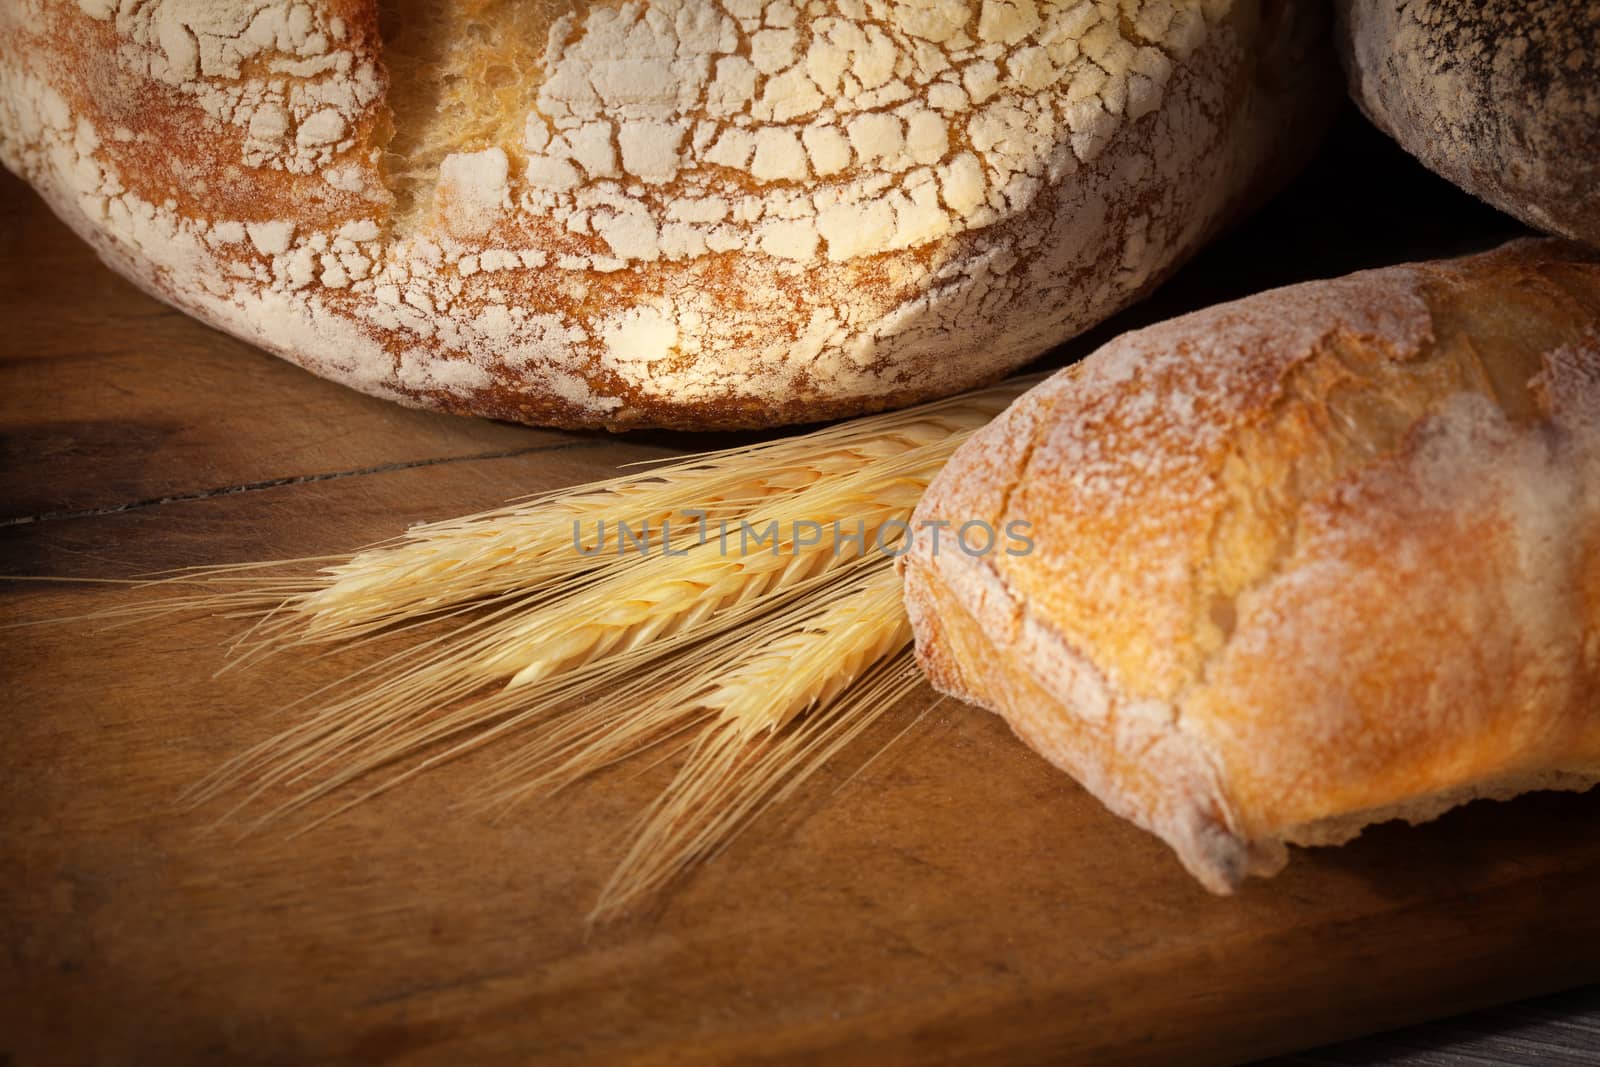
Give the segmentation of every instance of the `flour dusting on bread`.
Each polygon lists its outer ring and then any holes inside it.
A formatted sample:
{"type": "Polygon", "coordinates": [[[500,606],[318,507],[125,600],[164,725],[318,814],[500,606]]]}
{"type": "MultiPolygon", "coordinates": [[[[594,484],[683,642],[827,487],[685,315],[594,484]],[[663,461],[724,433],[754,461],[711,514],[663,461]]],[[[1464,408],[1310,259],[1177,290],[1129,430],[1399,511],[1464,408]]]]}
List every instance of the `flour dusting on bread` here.
{"type": "Polygon", "coordinates": [[[1429,818],[1457,802],[1539,784],[1584,787],[1600,777],[1600,425],[1592,416],[1600,391],[1600,257],[1557,241],[1525,242],[1460,260],[1397,267],[1276,290],[1123,336],[1027,395],[964,446],[930,488],[912,521],[1028,523],[1035,550],[1027,556],[935,554],[919,543],[901,562],[920,657],[936,686],[1001,713],[1023,738],[1119,812],[1167,839],[1196,878],[1219,893],[1282,864],[1284,843],[1345,837],[1375,818],[1429,818]]]}
{"type": "Polygon", "coordinates": [[[999,375],[1136,298],[1305,154],[1326,104],[1314,15],[1246,0],[1104,2],[888,0],[653,0],[627,3],[387,0],[17,1],[0,13],[0,159],[31,182],[114,266],[169,301],[317,371],[392,399],[540,423],[709,427],[821,418],[948,393],[999,375]]]}

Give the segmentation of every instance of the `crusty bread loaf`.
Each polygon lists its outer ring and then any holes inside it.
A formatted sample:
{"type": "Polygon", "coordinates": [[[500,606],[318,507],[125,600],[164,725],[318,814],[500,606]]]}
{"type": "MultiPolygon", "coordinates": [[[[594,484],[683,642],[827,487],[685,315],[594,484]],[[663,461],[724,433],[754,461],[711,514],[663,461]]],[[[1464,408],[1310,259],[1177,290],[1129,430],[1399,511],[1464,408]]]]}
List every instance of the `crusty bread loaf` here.
{"type": "Polygon", "coordinates": [[[1600,4],[1592,0],[1338,0],[1340,49],[1352,95],[1368,116],[1421,162],[1456,185],[1538,229],[1600,246],[1600,4]]]}
{"type": "Polygon", "coordinates": [[[1125,335],[1029,392],[962,447],[930,488],[912,523],[1030,524],[1031,553],[969,555],[919,535],[901,564],[920,660],[938,688],[1001,713],[1023,739],[1122,815],[1163,837],[1206,888],[1228,893],[1249,873],[1273,874],[1291,843],[1338,843],[1379,819],[1427,819],[1464,800],[1544,788],[1586,788],[1600,778],[1600,255],[1544,239],[1458,260],[1402,266],[1268,292],[1125,335]]]}
{"type": "Polygon", "coordinates": [[[334,379],[401,402],[544,424],[712,428],[824,418],[911,402],[993,379],[1135,298],[1307,154],[1338,84],[1318,6],[1243,0],[834,0],[805,4],[784,0],[14,0],[0,5],[0,155],[118,270],[188,312],[334,379]]]}

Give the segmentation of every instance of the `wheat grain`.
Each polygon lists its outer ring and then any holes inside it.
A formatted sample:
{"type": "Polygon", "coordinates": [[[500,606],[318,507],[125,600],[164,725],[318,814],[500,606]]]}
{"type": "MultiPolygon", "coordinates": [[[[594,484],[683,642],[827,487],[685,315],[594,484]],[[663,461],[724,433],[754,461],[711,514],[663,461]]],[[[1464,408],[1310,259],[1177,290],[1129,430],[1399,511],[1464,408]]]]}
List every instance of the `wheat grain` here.
{"type": "Polygon", "coordinates": [[[659,557],[615,574],[554,607],[550,613],[524,622],[521,632],[506,632],[504,657],[493,660],[487,667],[516,666],[511,685],[520,685],[597,658],[614,649],[629,649],[685,631],[696,632],[707,622],[725,628],[771,605],[768,599],[861,553],[874,552],[892,522],[903,521],[947,456],[943,448],[925,446],[900,456],[868,465],[854,473],[821,482],[748,519],[752,527],[778,530],[772,550],[729,554],[719,541],[696,545],[682,558],[659,557]],[[828,527],[835,523],[853,523],[863,542],[802,544],[795,530],[800,521],[828,527]]]}
{"type": "Polygon", "coordinates": [[[257,787],[295,782],[342,758],[345,770],[292,801],[294,808],[361,774],[453,735],[484,727],[506,713],[508,701],[495,698],[467,699],[487,682],[501,681],[509,688],[528,688],[527,705],[548,708],[554,696],[570,696],[570,687],[537,687],[583,667],[597,667],[589,676],[612,680],[611,662],[631,655],[630,666],[719,633],[731,632],[818,588],[831,573],[870,552],[883,570],[891,561],[870,545],[890,521],[906,517],[945,456],[942,444],[870,464],[848,476],[820,482],[756,517],[792,530],[795,520],[860,522],[863,543],[843,553],[824,543],[800,546],[793,536],[781,536],[770,553],[723,555],[714,540],[688,550],[685,556],[650,555],[541,605],[510,604],[451,632],[447,641],[407,652],[408,666],[383,673],[375,684],[355,688],[315,718],[249,752],[208,781],[195,796],[205,798],[232,775],[270,764],[257,787]]]}
{"type": "MultiPolygon", "coordinates": [[[[548,585],[572,573],[578,550],[593,551],[593,539],[574,542],[574,529],[590,530],[600,523],[661,530],[666,522],[680,528],[737,517],[766,501],[782,498],[897,454],[959,440],[994,416],[1016,395],[1017,387],[1009,384],[905,412],[870,417],[779,441],[702,455],[572,491],[554,491],[474,516],[417,526],[401,537],[324,568],[317,586],[288,605],[298,617],[301,639],[338,640],[467,601],[548,585]]],[[[614,561],[584,556],[596,568],[614,561]]]]}
{"type": "MultiPolygon", "coordinates": [[[[297,731],[276,738],[224,769],[228,775],[271,762],[261,785],[294,781],[344,756],[349,775],[399,757],[446,736],[479,727],[503,711],[502,702],[466,700],[475,689],[495,680],[520,688],[647,648],[656,656],[779,610],[860,552],[877,552],[870,544],[893,520],[904,520],[956,442],[946,439],[869,463],[853,473],[818,482],[755,514],[751,522],[791,531],[776,540],[773,552],[724,555],[713,540],[687,550],[686,556],[648,555],[631,559],[630,564],[555,594],[543,592],[498,604],[486,616],[453,628],[446,642],[437,641],[410,654],[407,666],[381,673],[376,684],[356,688],[297,731]],[[843,552],[824,542],[802,547],[792,535],[797,519],[859,523],[863,543],[843,552]],[[432,714],[447,703],[457,705],[447,716],[432,714]]],[[[530,704],[546,704],[547,694],[530,692],[530,704]]]]}
{"type": "Polygon", "coordinates": [[[780,730],[809,709],[831,702],[873,664],[908,646],[913,635],[902,605],[899,578],[890,566],[876,568],[851,594],[828,603],[812,617],[782,620],[786,632],[754,645],[759,651],[720,676],[701,702],[748,737],[780,730]]]}
{"type": "Polygon", "coordinates": [[[322,819],[468,751],[493,744],[503,755],[478,792],[479,802],[501,809],[648,750],[679,744],[688,756],[672,783],[638,823],[618,871],[602,892],[596,915],[612,915],[718,848],[762,809],[783,797],[916,685],[920,677],[906,651],[910,634],[890,556],[875,543],[906,519],[950,453],[1032,382],[1022,379],[916,409],[864,418],[805,435],[695,457],[572,490],[550,492],[467,518],[427,524],[348,556],[319,560],[320,573],[296,579],[225,567],[173,577],[217,589],[215,604],[256,619],[236,648],[239,659],[314,646],[351,647],[394,635],[398,648],[316,695],[341,694],[289,728],[229,762],[193,792],[195,802],[247,782],[235,811],[274,791],[288,791],[256,821],[269,823],[364,778],[367,784],[322,819]],[[707,537],[669,555],[657,530],[698,513],[706,531],[724,520],[779,530],[770,549],[730,551],[720,538],[707,537]],[[602,522],[649,526],[652,534],[628,551],[596,553],[602,522]],[[836,521],[853,531],[849,542],[800,541],[799,523],[828,528],[836,521]]]}
{"type": "Polygon", "coordinates": [[[827,574],[782,611],[770,612],[690,647],[678,656],[654,656],[644,670],[629,670],[625,681],[612,669],[595,670],[566,683],[560,693],[578,709],[556,726],[540,731],[487,779],[495,801],[504,805],[531,794],[551,791],[649,745],[682,727],[687,719],[720,719],[741,724],[747,737],[776,732],[804,710],[833,699],[874,662],[905,646],[910,631],[898,596],[898,578],[884,559],[866,556],[827,574]],[[787,672],[779,661],[794,652],[799,670],[787,672]]]}

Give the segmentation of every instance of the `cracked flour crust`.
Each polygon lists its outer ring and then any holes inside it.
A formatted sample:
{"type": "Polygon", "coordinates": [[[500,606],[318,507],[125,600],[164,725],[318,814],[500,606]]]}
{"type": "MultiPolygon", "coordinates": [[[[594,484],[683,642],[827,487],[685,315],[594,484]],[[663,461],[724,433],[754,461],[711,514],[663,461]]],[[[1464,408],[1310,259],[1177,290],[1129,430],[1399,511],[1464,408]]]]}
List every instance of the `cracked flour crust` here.
{"type": "Polygon", "coordinates": [[[900,562],[920,660],[938,688],[1001,713],[1021,737],[1119,813],[1162,837],[1203,885],[1222,894],[1283,866],[1286,843],[1339,844],[1377,820],[1427,820],[1468,799],[1592,785],[1600,778],[1600,254],[1558,241],[1523,241],[1477,257],[1384,269],[1275,290],[1124,335],[1030,391],[960,448],[923,497],[912,525],[1027,522],[1032,554],[972,557],[919,537],[900,562]]]}
{"type": "Polygon", "coordinates": [[[652,0],[646,4],[535,0],[12,0],[0,10],[0,155],[118,270],[186,311],[332,379],[409,404],[552,425],[730,427],[832,417],[911,402],[992,380],[1135,299],[1301,159],[1326,103],[1316,15],[1305,5],[1222,0],[809,0],[652,0]]]}

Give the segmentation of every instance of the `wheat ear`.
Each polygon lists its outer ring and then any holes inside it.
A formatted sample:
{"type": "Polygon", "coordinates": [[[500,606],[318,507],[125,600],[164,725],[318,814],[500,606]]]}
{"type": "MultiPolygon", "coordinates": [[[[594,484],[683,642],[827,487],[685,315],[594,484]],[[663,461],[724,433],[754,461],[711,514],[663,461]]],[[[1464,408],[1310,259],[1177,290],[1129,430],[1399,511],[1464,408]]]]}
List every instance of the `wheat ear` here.
{"type": "MultiPolygon", "coordinates": [[[[263,618],[240,646],[259,655],[314,642],[346,642],[398,623],[410,624],[455,607],[562,585],[577,570],[617,567],[616,557],[579,557],[573,548],[573,529],[591,530],[600,522],[661,530],[663,521],[682,529],[698,521],[712,523],[747,515],[757,507],[897,455],[963,437],[996,415],[1019,391],[1013,383],[1003,384],[908,410],[863,418],[802,435],[699,455],[573,489],[549,491],[476,515],[415,526],[406,533],[343,558],[317,560],[322,570],[293,584],[287,578],[252,605],[240,604],[241,611],[253,607],[263,618]]],[[[236,577],[228,567],[189,574],[192,581],[228,581],[236,577]]],[[[285,560],[276,565],[291,568],[308,561],[285,560]]]]}
{"type": "Polygon", "coordinates": [[[493,744],[503,756],[479,792],[480,802],[500,809],[652,748],[687,755],[673,783],[637,824],[622,864],[601,894],[597,915],[614,914],[713,852],[767,805],[783,797],[914,687],[920,678],[906,650],[910,637],[890,556],[873,543],[910,514],[926,486],[958,445],[1037,379],[1018,379],[960,397],[755,446],[713,453],[582,487],[549,493],[468,518],[430,524],[346,557],[318,560],[319,574],[288,578],[235,567],[193,572],[164,579],[217,589],[217,606],[256,622],[237,648],[241,657],[320,645],[353,646],[392,636],[397,649],[304,700],[315,712],[225,765],[192,794],[197,801],[245,783],[241,807],[276,789],[288,793],[257,820],[268,823],[363,778],[368,783],[321,819],[465,752],[493,744]],[[595,556],[574,550],[572,521],[657,522],[694,513],[786,529],[775,550],[729,554],[721,543],[696,543],[681,555],[650,551],[595,556]],[[800,522],[860,524],[866,541],[851,552],[793,537],[800,522]]]}
{"type": "Polygon", "coordinates": [[[447,638],[395,654],[409,664],[375,672],[375,681],[356,687],[312,718],[232,761],[201,786],[194,799],[203,799],[242,772],[256,772],[256,791],[281,783],[297,783],[337,764],[339,769],[293,799],[296,808],[353,778],[447,738],[485,727],[506,714],[506,698],[473,696],[491,681],[529,690],[525,705],[541,711],[572,695],[564,676],[581,668],[593,668],[586,677],[613,681],[619,660],[630,667],[714,634],[731,632],[825,583],[829,574],[857,558],[823,542],[802,547],[792,535],[794,521],[859,523],[863,546],[886,569],[890,561],[872,543],[890,522],[907,516],[954,444],[946,440],[870,464],[851,474],[815,484],[751,518],[758,527],[774,522],[791,533],[776,539],[773,551],[726,555],[715,540],[694,547],[684,556],[649,555],[541,603],[501,605],[483,618],[453,628],[447,638]]]}

